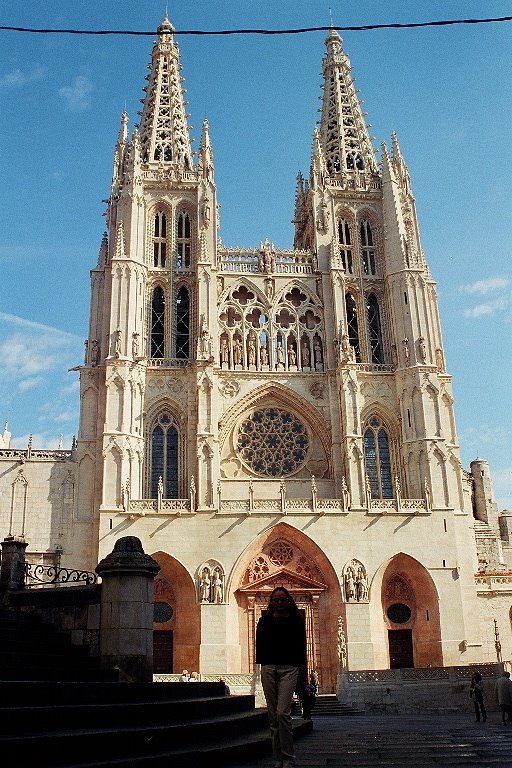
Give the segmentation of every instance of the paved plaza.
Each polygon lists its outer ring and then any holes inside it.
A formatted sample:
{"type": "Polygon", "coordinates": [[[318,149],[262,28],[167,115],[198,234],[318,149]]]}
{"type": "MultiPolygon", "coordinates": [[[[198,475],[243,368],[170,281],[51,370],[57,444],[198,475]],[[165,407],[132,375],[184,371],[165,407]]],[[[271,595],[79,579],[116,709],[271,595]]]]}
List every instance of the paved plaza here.
{"type": "MultiPolygon", "coordinates": [[[[449,768],[512,768],[512,723],[505,726],[501,723],[500,714],[493,710],[489,713],[487,723],[475,723],[472,710],[468,709],[467,713],[442,715],[368,715],[342,718],[320,717],[314,719],[314,732],[296,741],[297,768],[449,768]]],[[[270,755],[253,762],[240,764],[239,768],[273,768],[273,761],[270,755]]]]}

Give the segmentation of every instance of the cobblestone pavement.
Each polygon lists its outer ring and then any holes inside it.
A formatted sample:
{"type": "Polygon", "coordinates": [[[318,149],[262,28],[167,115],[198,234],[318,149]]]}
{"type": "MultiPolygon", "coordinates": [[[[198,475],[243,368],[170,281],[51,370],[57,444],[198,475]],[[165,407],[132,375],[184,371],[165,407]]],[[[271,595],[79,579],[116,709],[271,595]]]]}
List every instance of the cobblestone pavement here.
{"type": "MultiPolygon", "coordinates": [[[[499,768],[512,768],[512,722],[504,727],[498,713],[490,712],[486,723],[473,722],[473,713],[434,715],[370,715],[340,718],[320,717],[314,718],[314,732],[296,740],[296,768],[499,768]]],[[[271,768],[274,764],[271,755],[254,762],[240,764],[239,768],[271,768]]]]}

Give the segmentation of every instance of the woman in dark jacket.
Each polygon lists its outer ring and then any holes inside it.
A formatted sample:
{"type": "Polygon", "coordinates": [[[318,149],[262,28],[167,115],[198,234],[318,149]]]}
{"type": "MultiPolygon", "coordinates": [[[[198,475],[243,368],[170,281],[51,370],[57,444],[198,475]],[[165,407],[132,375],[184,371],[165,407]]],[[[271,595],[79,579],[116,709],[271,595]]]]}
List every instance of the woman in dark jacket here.
{"type": "Polygon", "coordinates": [[[256,632],[256,663],[261,664],[261,679],[268,710],[274,758],[276,768],[291,768],[295,763],[292,728],[291,707],[300,667],[304,667],[307,661],[305,624],[293,598],[284,587],[276,587],[271,594],[267,612],[259,619],[256,632]]]}

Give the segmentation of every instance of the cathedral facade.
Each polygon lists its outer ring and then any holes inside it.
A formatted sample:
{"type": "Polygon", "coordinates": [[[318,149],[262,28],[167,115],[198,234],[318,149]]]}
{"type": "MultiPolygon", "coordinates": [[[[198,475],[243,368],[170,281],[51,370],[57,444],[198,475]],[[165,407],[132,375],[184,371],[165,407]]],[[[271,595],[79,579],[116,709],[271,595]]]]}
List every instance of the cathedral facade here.
{"type": "Polygon", "coordinates": [[[512,573],[508,515],[497,514],[487,462],[476,460],[468,473],[461,467],[450,376],[446,371],[434,281],[422,251],[410,176],[395,135],[377,163],[340,36],[332,29],[326,39],[321,117],[314,135],[310,172],[296,181],[293,249],[280,250],[267,240],[246,249],[224,247],[219,237],[213,149],[205,120],[197,158],[192,152],[183,98],[180,56],[168,18],[161,23],[153,50],[139,127],[128,137],[128,115],[123,114],[115,152],[105,234],[91,279],[90,325],[80,377],[80,428],[73,451],[11,450],[4,434],[1,510],[10,534],[28,538],[27,558],[92,570],[120,536],[135,535],[162,567],[155,583],[155,656],[158,672],[198,669],[202,674],[254,674],[254,629],[275,585],[285,585],[293,594],[307,622],[309,667],[318,669],[324,691],[335,689],[340,667],[352,670],[461,665],[496,660],[496,627],[511,652],[512,573]]]}

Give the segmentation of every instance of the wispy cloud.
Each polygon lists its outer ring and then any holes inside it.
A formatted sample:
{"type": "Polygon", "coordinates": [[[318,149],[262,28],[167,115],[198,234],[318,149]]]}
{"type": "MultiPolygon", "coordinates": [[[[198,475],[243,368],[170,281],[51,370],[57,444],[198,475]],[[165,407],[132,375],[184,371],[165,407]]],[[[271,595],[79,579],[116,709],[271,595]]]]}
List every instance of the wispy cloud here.
{"type": "Polygon", "coordinates": [[[23,72],[21,69],[17,68],[7,73],[0,77],[0,88],[19,88],[24,86],[29,83],[42,79],[45,71],[43,67],[36,67],[27,72],[23,72]]]}
{"type": "Polygon", "coordinates": [[[67,110],[73,112],[79,112],[86,111],[91,105],[91,94],[93,90],[93,86],[90,80],[86,77],[79,75],[74,80],[70,86],[64,86],[59,89],[59,94],[65,101],[67,110]]]}
{"type": "Polygon", "coordinates": [[[505,288],[509,286],[511,282],[508,278],[500,277],[493,277],[476,281],[473,283],[464,285],[460,288],[464,293],[485,295],[505,288]]]}
{"type": "Polygon", "coordinates": [[[45,332],[48,332],[60,336],[66,337],[70,339],[74,339],[78,341],[79,337],[57,328],[43,324],[28,320],[22,317],[6,313],[0,312],[0,321],[28,329],[45,332]]]}
{"type": "Polygon", "coordinates": [[[473,307],[464,310],[464,317],[476,319],[485,316],[490,316],[502,311],[506,310],[509,303],[509,300],[505,297],[477,304],[473,307]]]}

